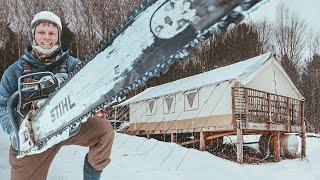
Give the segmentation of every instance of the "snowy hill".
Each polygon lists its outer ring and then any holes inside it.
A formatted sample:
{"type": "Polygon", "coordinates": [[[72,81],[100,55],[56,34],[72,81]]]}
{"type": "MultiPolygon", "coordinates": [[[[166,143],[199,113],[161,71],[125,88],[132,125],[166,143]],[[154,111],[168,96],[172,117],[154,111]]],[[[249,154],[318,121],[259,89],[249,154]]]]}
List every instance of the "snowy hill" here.
{"type": "MultiPolygon", "coordinates": [[[[112,162],[103,173],[102,180],[151,180],[161,180],[165,179],[176,180],[192,180],[196,179],[207,180],[217,179],[232,180],[246,179],[247,180],[275,180],[279,179],[286,180],[299,180],[303,179],[310,180],[320,180],[320,138],[307,138],[307,159],[302,161],[300,159],[288,160],[283,160],[278,163],[270,163],[258,165],[250,165],[246,164],[242,165],[216,157],[206,152],[201,152],[196,150],[184,148],[172,143],[165,143],[151,139],[149,140],[142,138],[120,134],[116,134],[112,155],[112,162]]],[[[49,171],[48,180],[69,180],[82,179],[82,170],[83,158],[87,150],[84,148],[76,146],[67,146],[62,148],[54,160],[49,171]]],[[[8,136],[0,134],[0,179],[5,180],[9,179],[10,171],[10,167],[8,163],[8,149],[9,145],[8,136]]]]}

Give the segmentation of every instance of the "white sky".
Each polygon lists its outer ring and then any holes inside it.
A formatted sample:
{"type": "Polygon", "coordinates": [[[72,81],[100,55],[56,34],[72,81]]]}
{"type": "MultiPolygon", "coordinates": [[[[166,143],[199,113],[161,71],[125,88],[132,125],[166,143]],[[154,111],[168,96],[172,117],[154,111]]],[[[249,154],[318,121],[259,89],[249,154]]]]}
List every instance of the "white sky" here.
{"type": "Polygon", "coordinates": [[[315,30],[320,32],[320,25],[319,21],[320,15],[319,10],[320,4],[320,0],[270,0],[270,1],[262,6],[253,13],[251,17],[253,21],[258,21],[262,19],[266,18],[270,20],[274,20],[275,19],[276,9],[277,5],[281,2],[285,2],[285,3],[289,8],[292,11],[297,13],[300,17],[305,19],[309,26],[309,28],[311,28],[315,30]]]}

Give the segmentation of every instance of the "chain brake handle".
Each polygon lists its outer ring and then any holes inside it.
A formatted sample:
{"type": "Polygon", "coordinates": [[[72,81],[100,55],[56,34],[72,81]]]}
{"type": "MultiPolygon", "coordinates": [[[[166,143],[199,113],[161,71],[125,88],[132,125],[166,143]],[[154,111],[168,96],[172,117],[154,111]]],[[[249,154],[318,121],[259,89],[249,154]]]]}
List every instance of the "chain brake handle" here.
{"type": "Polygon", "coordinates": [[[19,77],[18,82],[19,99],[18,102],[16,112],[21,116],[19,117],[25,118],[26,115],[25,115],[21,112],[23,104],[24,104],[23,99],[26,99],[24,95],[24,94],[28,94],[29,95],[26,101],[26,102],[30,102],[35,101],[41,99],[47,98],[49,94],[48,92],[52,91],[52,89],[55,89],[59,84],[57,77],[51,72],[38,72],[36,73],[32,73],[19,77]],[[25,78],[30,78],[35,79],[33,78],[37,76],[38,76],[42,77],[38,80],[33,82],[24,82],[25,78]],[[51,84],[48,86],[44,86],[43,88],[42,84],[46,84],[51,84]],[[45,79],[41,78],[44,77],[46,76],[50,78],[45,79]]]}

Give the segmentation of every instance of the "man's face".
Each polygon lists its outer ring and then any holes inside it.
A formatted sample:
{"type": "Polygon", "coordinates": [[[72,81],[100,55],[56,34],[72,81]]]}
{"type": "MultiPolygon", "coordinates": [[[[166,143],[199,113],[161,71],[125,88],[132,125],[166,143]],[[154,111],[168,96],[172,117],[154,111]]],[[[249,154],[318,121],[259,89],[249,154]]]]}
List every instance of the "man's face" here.
{"type": "Polygon", "coordinates": [[[35,28],[35,40],[38,46],[39,46],[44,49],[50,49],[55,45],[57,44],[58,40],[58,29],[54,24],[47,22],[40,22],[35,28]]]}

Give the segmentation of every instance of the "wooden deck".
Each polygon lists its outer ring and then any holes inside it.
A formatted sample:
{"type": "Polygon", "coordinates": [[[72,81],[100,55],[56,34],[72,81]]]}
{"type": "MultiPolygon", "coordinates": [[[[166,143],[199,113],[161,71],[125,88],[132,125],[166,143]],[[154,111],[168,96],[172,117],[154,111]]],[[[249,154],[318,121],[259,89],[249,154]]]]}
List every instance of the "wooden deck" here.
{"type": "Polygon", "coordinates": [[[254,129],[261,127],[261,130],[265,130],[265,125],[266,123],[270,125],[271,130],[290,132],[301,132],[304,130],[302,128],[304,124],[304,101],[299,100],[279,95],[264,92],[248,88],[240,87],[233,87],[232,94],[232,100],[233,124],[240,120],[246,124],[250,123],[250,125],[244,127],[246,128],[250,128],[254,125],[254,129]]]}

